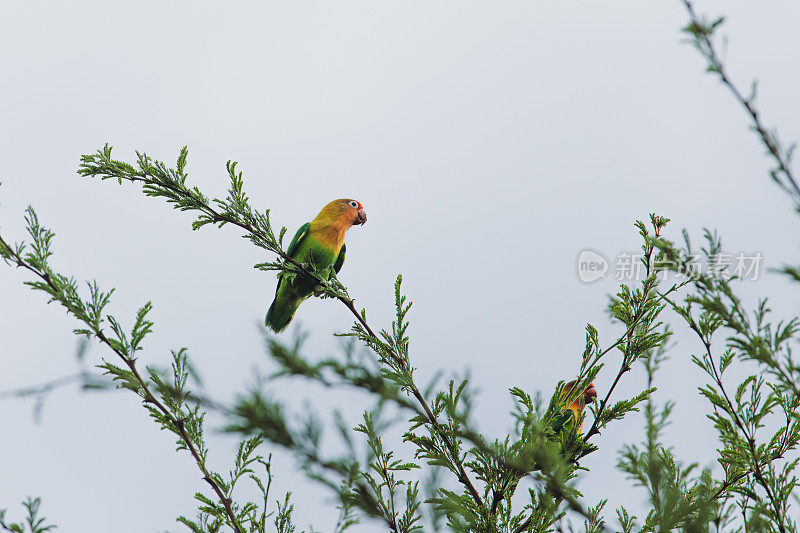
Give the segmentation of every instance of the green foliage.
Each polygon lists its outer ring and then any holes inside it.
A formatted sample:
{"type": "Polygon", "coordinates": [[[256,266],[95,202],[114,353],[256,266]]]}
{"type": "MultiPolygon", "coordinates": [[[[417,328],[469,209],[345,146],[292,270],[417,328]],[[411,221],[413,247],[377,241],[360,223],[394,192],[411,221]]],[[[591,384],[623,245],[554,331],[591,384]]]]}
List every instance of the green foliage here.
{"type": "MultiPolygon", "coordinates": [[[[250,439],[242,443],[235,459],[235,469],[227,480],[208,466],[208,451],[203,435],[203,422],[205,413],[187,388],[190,372],[186,347],[172,351],[172,372],[163,372],[147,366],[144,375],[137,368],[137,356],[143,349],[143,342],[152,329],[153,324],[147,317],[153,306],[148,302],[139,309],[129,331],[118,319],[106,312],[114,290],[102,291],[96,281],[88,282],[83,296],[75,279],[55,272],[50,262],[54,232],[41,225],[33,208],[26,210],[27,231],[31,241],[10,246],[0,237],[0,254],[8,265],[25,268],[36,280],[24,282],[33,289],[46,293],[50,302],[58,302],[83,326],[74,330],[76,335],[96,339],[103,344],[122,362],[122,367],[107,360],[97,366],[120,388],[130,390],[141,398],[150,416],[162,429],[172,432],[177,438],[177,449],[190,453],[216,498],[211,498],[198,491],[199,512],[197,522],[182,517],[178,520],[198,532],[217,531],[225,524],[235,531],[265,532],[267,512],[266,508],[269,482],[265,486],[254,474],[251,465],[256,462],[265,465],[270,480],[269,466],[260,456],[252,454],[262,439],[250,439]],[[247,473],[265,497],[261,505],[253,502],[237,503],[233,498],[233,491],[237,481],[247,473]]],[[[38,509],[38,499],[28,506],[30,513],[38,509]]]]}
{"type": "Polygon", "coordinates": [[[25,508],[26,512],[26,516],[23,522],[7,522],[6,517],[7,509],[0,509],[0,530],[16,533],[44,533],[56,528],[56,526],[46,524],[46,518],[39,515],[39,510],[41,503],[41,499],[28,497],[22,504],[25,508]]]}
{"type": "MultiPolygon", "coordinates": [[[[617,513],[625,531],[640,527],[644,531],[667,531],[677,529],[692,531],[705,531],[710,523],[720,523],[717,513],[718,505],[713,495],[711,475],[707,469],[695,476],[698,465],[693,463],[683,467],[670,448],[662,443],[663,432],[668,423],[675,402],[668,402],[659,409],[650,397],[645,404],[645,439],[641,445],[631,444],[625,445],[620,451],[617,467],[628,475],[632,482],[646,490],[651,509],[642,526],[637,525],[635,517],[629,517],[623,506],[617,513]]],[[[646,371],[648,387],[653,390],[656,372],[666,359],[666,348],[662,345],[641,359],[646,371]]]]}
{"type": "MultiPolygon", "coordinates": [[[[791,342],[798,339],[798,317],[776,322],[769,321],[770,310],[765,299],[760,300],[755,309],[749,312],[736,292],[737,276],[730,274],[699,274],[692,276],[692,290],[679,302],[666,298],[675,312],[697,336],[704,350],[698,355],[693,355],[692,360],[709,377],[709,383],[699,391],[712,407],[712,413],[709,417],[716,429],[721,446],[718,461],[725,475],[715,493],[716,498],[738,495],[724,511],[743,515],[747,523],[767,525],[779,531],[793,531],[795,526],[789,515],[789,501],[798,483],[795,473],[798,459],[786,459],[786,455],[797,448],[800,437],[800,397],[796,386],[799,370],[791,358],[791,342]],[[737,379],[725,373],[737,362],[755,364],[761,372],[737,379]],[[715,340],[722,335],[726,335],[718,344],[715,340]]],[[[685,248],[677,248],[672,242],[662,239],[653,242],[672,260],[675,272],[687,272],[689,258],[697,255],[685,234],[685,248]]],[[[722,243],[716,234],[705,230],[706,246],[700,251],[708,261],[722,250],[722,243]]]]}
{"type": "Polygon", "coordinates": [[[362,433],[366,436],[370,454],[373,460],[369,462],[369,468],[372,472],[367,471],[362,473],[363,478],[376,496],[383,515],[387,520],[392,531],[408,533],[422,529],[419,511],[420,503],[418,499],[418,483],[411,483],[401,480],[397,476],[404,472],[420,468],[417,464],[394,459],[394,452],[384,450],[383,444],[374,420],[368,413],[364,413],[364,421],[356,427],[355,431],[362,433]],[[400,499],[404,496],[405,502],[404,508],[401,513],[400,499]],[[405,491],[401,491],[401,487],[405,487],[405,491]]]}

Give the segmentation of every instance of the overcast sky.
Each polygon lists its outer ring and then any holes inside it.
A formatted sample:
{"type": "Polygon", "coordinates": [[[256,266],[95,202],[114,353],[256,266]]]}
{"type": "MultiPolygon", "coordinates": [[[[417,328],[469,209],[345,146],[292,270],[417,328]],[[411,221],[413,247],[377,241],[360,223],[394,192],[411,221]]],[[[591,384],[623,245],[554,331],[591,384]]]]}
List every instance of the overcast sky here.
{"type": "MultiPolygon", "coordinates": [[[[130,187],[88,181],[75,175],[80,156],[110,142],[118,158],[131,159],[137,149],[172,163],[182,145],[190,146],[189,178],[208,194],[224,194],[226,160],[238,160],[255,207],[270,208],[274,221],[293,232],[333,198],[352,197],[364,203],[370,222],[347,233],[348,256],[340,277],[377,325],[392,319],[392,280],[401,272],[414,306],[411,317],[412,358],[422,382],[439,370],[469,370],[480,393],[476,416],[490,436],[511,428],[509,386],[551,392],[556,381],[576,373],[587,321],[596,325],[606,346],[620,333],[604,315],[607,294],[616,290],[613,266],[604,280],[587,286],[576,275],[576,257],[588,247],[610,258],[640,246],[633,222],[655,212],[671,218],[670,236],[715,226],[731,252],[761,252],[766,268],[797,258],[797,221],[785,196],[768,180],[768,165],[744,115],[678,32],[687,19],[679,0],[595,2],[388,2],[375,0],[328,2],[4,2],[0,31],[0,228],[11,240],[24,237],[23,210],[30,203],[57,233],[53,263],[60,271],[116,288],[112,311],[126,321],[145,300],[153,300],[156,328],[140,360],[166,367],[170,348],[187,346],[211,393],[225,400],[251,382],[254,369],[269,370],[258,329],[274,292],[275,276],[251,268],[265,257],[230,229],[190,232],[188,217],[130,187]]],[[[29,495],[44,497],[44,512],[66,532],[179,531],[175,516],[194,513],[193,493],[205,488],[188,454],[175,455],[172,435],[159,431],[130,393],[85,394],[67,388],[51,395],[37,425],[28,402],[0,402],[0,506],[20,515],[18,501],[29,495]]],[[[794,2],[696,1],[699,12],[728,15],[728,69],[744,88],[757,75],[763,119],[787,140],[800,139],[800,4],[794,2]]],[[[25,273],[4,268],[0,274],[0,392],[75,372],[75,320],[23,286],[25,273]]],[[[700,347],[688,336],[679,336],[655,398],[678,400],[668,439],[685,461],[712,462],[716,442],[696,389],[704,380],[688,359],[700,347]]],[[[641,418],[632,416],[604,431],[579,483],[588,505],[609,496],[608,518],[621,501],[635,508],[645,499],[614,468],[620,444],[641,438],[641,418]]],[[[276,452],[274,494],[294,490],[297,524],[329,531],[336,517],[326,493],[300,479],[291,458],[276,452]]],[[[322,355],[337,346],[330,333],[348,329],[352,317],[334,300],[311,300],[302,306],[287,338],[299,324],[312,332],[308,350],[322,355]]],[[[772,295],[778,312],[797,313],[797,299],[774,273],[746,285],[748,296],[772,295]]],[[[213,435],[210,460],[221,472],[229,469],[233,439],[213,435]]],[[[275,392],[295,406],[309,395],[298,383],[275,392]]],[[[642,388],[642,371],[628,373],[615,398],[642,388]]],[[[612,360],[595,383],[602,396],[614,376],[612,360]]],[[[94,365],[109,352],[92,345],[86,361],[94,365]]],[[[362,404],[343,405],[355,422],[362,404]]]]}

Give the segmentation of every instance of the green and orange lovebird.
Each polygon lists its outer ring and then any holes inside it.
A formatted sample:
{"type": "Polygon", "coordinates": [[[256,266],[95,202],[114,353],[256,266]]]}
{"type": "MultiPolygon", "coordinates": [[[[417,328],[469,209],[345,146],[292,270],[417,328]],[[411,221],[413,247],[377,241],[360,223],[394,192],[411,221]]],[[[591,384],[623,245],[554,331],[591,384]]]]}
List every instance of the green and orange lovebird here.
{"type": "Polygon", "coordinates": [[[577,430],[577,434],[580,434],[582,430],[582,417],[586,404],[593,402],[597,394],[592,382],[587,386],[582,394],[578,395],[569,405],[566,405],[567,400],[574,395],[574,389],[578,381],[570,381],[563,386],[560,396],[561,405],[564,409],[560,416],[554,420],[552,427],[557,432],[571,419],[578,424],[577,430]]]}
{"type": "MultiPolygon", "coordinates": [[[[299,264],[311,263],[318,272],[331,268],[338,274],[344,262],[346,249],[344,239],[346,231],[354,225],[362,225],[366,223],[367,217],[361,203],[352,199],[339,199],[331,202],[324,207],[313,221],[304,224],[298,229],[287,250],[287,254],[299,264]]],[[[285,275],[279,275],[275,296],[266,316],[265,324],[276,333],[283,331],[291,321],[300,304],[314,293],[317,282],[314,278],[306,274],[300,274],[285,279],[285,275]]]]}

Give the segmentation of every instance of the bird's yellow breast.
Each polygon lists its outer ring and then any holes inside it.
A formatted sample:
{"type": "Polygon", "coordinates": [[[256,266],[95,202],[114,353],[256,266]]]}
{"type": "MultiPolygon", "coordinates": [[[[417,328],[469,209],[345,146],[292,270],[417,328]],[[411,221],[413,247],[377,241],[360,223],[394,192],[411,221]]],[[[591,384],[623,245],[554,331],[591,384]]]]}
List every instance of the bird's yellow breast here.
{"type": "Polygon", "coordinates": [[[325,247],[335,255],[338,255],[344,242],[346,229],[342,224],[336,223],[332,223],[322,220],[316,220],[311,222],[309,229],[309,235],[321,245],[325,247]]]}

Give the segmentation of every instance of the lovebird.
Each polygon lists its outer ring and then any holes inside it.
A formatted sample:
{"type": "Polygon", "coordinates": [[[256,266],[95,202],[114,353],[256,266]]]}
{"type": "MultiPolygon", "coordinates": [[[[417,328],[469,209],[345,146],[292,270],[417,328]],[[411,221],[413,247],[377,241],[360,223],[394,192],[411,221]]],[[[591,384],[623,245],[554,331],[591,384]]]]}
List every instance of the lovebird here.
{"type": "Polygon", "coordinates": [[[597,395],[593,383],[589,384],[581,395],[576,398],[568,405],[566,405],[568,398],[574,394],[573,389],[577,385],[577,381],[573,380],[565,384],[562,389],[560,397],[561,404],[564,409],[562,413],[555,419],[552,425],[554,431],[557,432],[571,419],[578,423],[577,434],[581,434],[583,421],[581,420],[586,404],[593,402],[597,395]]]}
{"type": "MultiPolygon", "coordinates": [[[[339,199],[328,203],[312,221],[304,224],[299,228],[288,247],[287,254],[299,264],[312,263],[317,271],[332,268],[335,273],[339,272],[344,262],[346,249],[344,241],[346,231],[352,226],[366,224],[367,216],[361,203],[352,199],[339,199]]],[[[314,293],[317,281],[309,275],[298,274],[292,278],[285,279],[285,275],[279,275],[275,296],[265,318],[265,325],[276,333],[280,333],[288,326],[300,304],[314,293]]]]}

